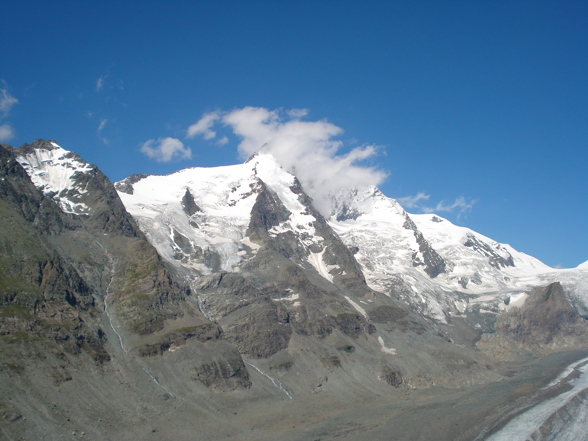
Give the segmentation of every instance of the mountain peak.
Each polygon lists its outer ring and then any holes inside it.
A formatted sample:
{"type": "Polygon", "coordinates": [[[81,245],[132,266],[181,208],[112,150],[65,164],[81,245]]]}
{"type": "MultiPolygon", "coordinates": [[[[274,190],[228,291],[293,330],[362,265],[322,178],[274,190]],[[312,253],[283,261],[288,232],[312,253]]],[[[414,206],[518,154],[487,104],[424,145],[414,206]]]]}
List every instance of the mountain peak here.
{"type": "Polygon", "coordinates": [[[75,214],[86,214],[90,209],[80,200],[86,191],[84,183],[79,180],[80,176],[97,169],[93,166],[87,163],[75,153],[65,150],[54,141],[49,141],[40,139],[31,144],[26,144],[14,150],[15,155],[17,160],[27,172],[35,185],[46,195],[52,198],[64,212],[75,214]]]}

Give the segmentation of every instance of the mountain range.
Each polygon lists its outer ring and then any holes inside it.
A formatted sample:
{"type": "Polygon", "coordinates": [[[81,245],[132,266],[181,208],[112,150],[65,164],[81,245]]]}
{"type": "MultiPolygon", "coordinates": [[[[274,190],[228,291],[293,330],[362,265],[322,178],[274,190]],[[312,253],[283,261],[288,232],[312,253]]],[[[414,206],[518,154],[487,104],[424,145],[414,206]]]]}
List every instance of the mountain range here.
{"type": "Polygon", "coordinates": [[[375,187],[343,188],[328,197],[330,204],[318,210],[298,179],[263,148],[243,164],[211,168],[187,168],[168,175],[134,175],[114,184],[96,167],[52,141],[39,140],[29,145],[0,147],[0,330],[1,366],[0,431],[7,439],[76,438],[101,439],[366,439],[475,439],[495,406],[529,396],[551,380],[556,365],[588,355],[588,267],[556,270],[528,255],[433,214],[411,214],[375,187]],[[409,425],[404,416],[428,418],[429,426],[409,425]],[[470,419],[468,427],[459,426],[459,416],[448,408],[454,406],[470,419]],[[492,397],[470,406],[480,390],[492,397]],[[539,366],[544,368],[532,383],[524,382],[539,366]],[[432,409],[445,417],[434,423],[432,409]]]}

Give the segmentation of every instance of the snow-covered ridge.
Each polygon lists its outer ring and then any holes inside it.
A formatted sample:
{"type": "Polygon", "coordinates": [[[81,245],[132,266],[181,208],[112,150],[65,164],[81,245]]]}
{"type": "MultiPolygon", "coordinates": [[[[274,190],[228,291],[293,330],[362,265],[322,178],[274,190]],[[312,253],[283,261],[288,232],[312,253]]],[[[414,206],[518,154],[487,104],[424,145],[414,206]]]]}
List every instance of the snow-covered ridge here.
{"type": "Polygon", "coordinates": [[[184,266],[205,274],[215,270],[231,271],[254,245],[243,241],[259,183],[250,164],[237,165],[211,168],[189,168],[164,176],[147,176],[132,184],[132,194],[119,191],[119,195],[127,210],[131,214],[164,259],[178,267],[184,266]],[[193,214],[187,213],[182,204],[185,194],[191,195],[197,208],[193,214]]]}
{"type": "Polygon", "coordinates": [[[79,200],[86,191],[85,187],[77,183],[76,178],[78,174],[92,171],[94,167],[88,164],[77,155],[62,148],[54,142],[42,148],[31,149],[25,154],[16,156],[17,161],[21,164],[35,185],[46,195],[55,200],[65,213],[82,214],[89,212],[89,207],[79,200]]]}
{"type": "MultiPolygon", "coordinates": [[[[147,176],[131,184],[133,191],[128,190],[129,183],[117,184],[119,195],[125,206],[158,251],[168,262],[189,274],[206,274],[216,271],[238,271],[239,263],[253,256],[259,246],[251,241],[246,235],[250,223],[252,210],[259,194],[265,186],[274,193],[289,213],[286,220],[269,230],[269,235],[276,236],[286,231],[293,232],[300,242],[308,247],[320,241],[314,226],[315,218],[302,203],[293,189],[296,185],[296,178],[282,169],[270,154],[259,153],[243,164],[211,168],[189,168],[164,176],[147,176]],[[184,202],[186,197],[193,200],[194,211],[187,211],[184,202]]],[[[320,256],[307,260],[322,275],[329,278],[327,267],[320,256]]]]}

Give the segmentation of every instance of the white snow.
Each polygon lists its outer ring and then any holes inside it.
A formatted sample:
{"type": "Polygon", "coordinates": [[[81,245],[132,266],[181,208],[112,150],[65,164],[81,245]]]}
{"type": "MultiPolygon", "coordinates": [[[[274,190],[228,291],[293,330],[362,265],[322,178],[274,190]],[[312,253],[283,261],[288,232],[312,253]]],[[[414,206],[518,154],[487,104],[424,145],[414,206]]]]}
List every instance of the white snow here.
{"type": "Polygon", "coordinates": [[[325,247],[320,253],[316,253],[310,252],[307,259],[310,264],[315,268],[320,275],[329,281],[333,283],[333,277],[329,272],[336,267],[326,265],[323,259],[323,255],[326,249],[325,247]]]}
{"type": "Polygon", "coordinates": [[[186,257],[187,261],[181,262],[174,258],[176,250],[173,245],[173,229],[186,238],[193,248],[218,255],[221,270],[232,271],[244,256],[242,244],[254,251],[260,247],[244,236],[249,222],[250,213],[256,198],[255,190],[260,184],[252,174],[250,165],[242,165],[211,168],[188,168],[166,176],[149,176],[133,184],[133,195],[118,192],[127,210],[136,220],[151,242],[165,259],[176,266],[208,274],[212,268],[201,259],[186,257]],[[192,194],[202,211],[189,216],[184,212],[181,201],[187,190],[192,194]]]}
{"type": "Polygon", "coordinates": [[[366,318],[368,318],[368,316],[366,312],[362,307],[352,300],[347,296],[345,296],[345,299],[360,313],[366,318]]]}
{"type": "Polygon", "coordinates": [[[462,314],[466,311],[468,303],[466,301],[460,300],[462,301],[457,301],[455,304],[457,310],[462,314]]]}
{"type": "Polygon", "coordinates": [[[381,351],[388,354],[392,355],[396,355],[396,351],[394,348],[390,348],[386,347],[385,343],[382,337],[380,336],[378,336],[378,342],[380,343],[381,347],[381,351]]]}
{"type": "Polygon", "coordinates": [[[17,155],[16,159],[24,168],[34,184],[46,195],[51,195],[65,213],[80,214],[88,213],[90,209],[87,205],[77,199],[86,193],[86,188],[76,183],[75,176],[79,173],[85,173],[94,169],[94,167],[86,163],[76,155],[61,148],[58,144],[51,142],[53,149],[35,149],[32,153],[25,155],[17,155]]]}
{"type": "Polygon", "coordinates": [[[298,293],[294,293],[290,296],[277,299],[273,299],[273,301],[294,301],[299,299],[299,295],[298,293]]]}
{"type": "Polygon", "coordinates": [[[524,293],[519,293],[511,294],[509,297],[509,301],[508,305],[504,304],[501,305],[501,308],[507,311],[508,311],[514,307],[516,307],[521,308],[525,303],[529,296],[529,295],[523,292],[524,293]]]}

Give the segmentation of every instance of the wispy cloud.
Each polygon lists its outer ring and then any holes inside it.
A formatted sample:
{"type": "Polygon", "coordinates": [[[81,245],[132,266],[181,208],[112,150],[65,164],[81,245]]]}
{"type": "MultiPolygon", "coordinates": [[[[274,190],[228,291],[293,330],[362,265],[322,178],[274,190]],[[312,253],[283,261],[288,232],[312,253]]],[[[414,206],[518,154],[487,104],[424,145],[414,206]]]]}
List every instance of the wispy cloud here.
{"type": "Polygon", "coordinates": [[[430,195],[423,192],[420,192],[415,195],[397,198],[397,201],[406,209],[415,211],[421,213],[456,213],[458,221],[467,213],[471,211],[477,200],[473,199],[469,199],[469,200],[462,196],[458,197],[452,202],[448,202],[443,200],[434,205],[429,204],[430,199],[430,195]]]}
{"type": "Polygon", "coordinates": [[[102,132],[106,126],[108,122],[108,119],[105,118],[101,120],[99,125],[97,129],[97,132],[98,136],[104,144],[108,145],[110,142],[109,140],[102,135],[102,132]]]}
{"type": "Polygon", "coordinates": [[[416,195],[397,198],[397,201],[406,209],[410,209],[417,208],[421,205],[422,201],[429,201],[430,195],[424,193],[424,192],[420,192],[416,195]]]}
{"type": "Polygon", "coordinates": [[[8,124],[3,124],[1,125],[0,126],[0,143],[7,142],[14,138],[14,129],[8,124]]]}
{"type": "Polygon", "coordinates": [[[0,112],[2,112],[3,117],[7,117],[10,111],[14,105],[18,103],[18,100],[8,92],[6,88],[0,88],[0,112]]]}
{"type": "Polygon", "coordinates": [[[303,109],[295,108],[293,109],[287,110],[286,112],[289,117],[297,119],[302,118],[308,115],[309,114],[309,110],[307,109],[303,109]]]}
{"type": "Polygon", "coordinates": [[[193,138],[197,136],[197,135],[201,135],[204,139],[208,140],[216,137],[216,132],[211,129],[214,124],[221,118],[220,112],[211,112],[206,114],[197,122],[193,124],[188,128],[186,138],[193,138]]]}
{"type": "MultiPolygon", "coordinates": [[[[11,110],[14,105],[18,103],[18,100],[8,92],[5,81],[0,79],[0,84],[5,87],[0,88],[0,118],[4,119],[8,117],[11,110]]],[[[11,140],[15,135],[15,131],[11,124],[7,123],[0,124],[0,142],[7,142],[11,140]]]]}
{"type": "Polygon", "coordinates": [[[205,115],[188,129],[187,137],[191,138],[199,135],[208,140],[215,138],[217,134],[213,127],[220,125],[230,129],[232,133],[241,139],[238,148],[242,157],[246,158],[262,148],[266,151],[271,152],[282,167],[296,175],[319,209],[326,213],[329,208],[328,196],[341,188],[356,188],[371,185],[379,185],[387,175],[384,171],[365,165],[364,161],[375,156],[379,150],[376,146],[368,145],[355,148],[344,154],[339,153],[344,144],[335,138],[344,132],[341,128],[324,120],[314,121],[304,121],[300,118],[307,116],[308,110],[304,109],[282,110],[270,110],[258,107],[247,107],[229,112],[212,112],[205,115]]]}
{"type": "Polygon", "coordinates": [[[165,138],[159,138],[156,140],[152,139],[147,141],[140,147],[140,151],[149,157],[159,162],[170,162],[175,160],[190,159],[192,155],[191,149],[185,146],[179,139],[169,137],[165,138]]]}
{"type": "Polygon", "coordinates": [[[107,119],[102,119],[97,130],[99,132],[101,132],[104,128],[106,125],[108,121],[107,119]]]}
{"type": "Polygon", "coordinates": [[[105,81],[106,75],[102,75],[104,76],[101,76],[97,79],[95,87],[96,92],[99,92],[103,90],[105,81]]]}

